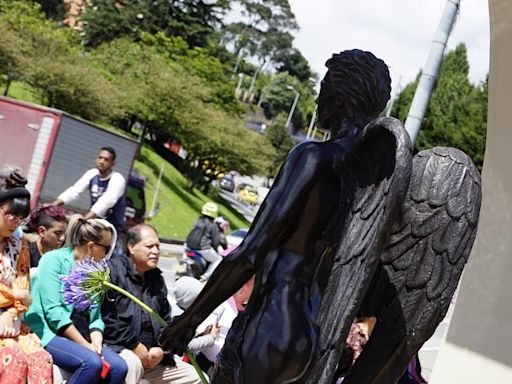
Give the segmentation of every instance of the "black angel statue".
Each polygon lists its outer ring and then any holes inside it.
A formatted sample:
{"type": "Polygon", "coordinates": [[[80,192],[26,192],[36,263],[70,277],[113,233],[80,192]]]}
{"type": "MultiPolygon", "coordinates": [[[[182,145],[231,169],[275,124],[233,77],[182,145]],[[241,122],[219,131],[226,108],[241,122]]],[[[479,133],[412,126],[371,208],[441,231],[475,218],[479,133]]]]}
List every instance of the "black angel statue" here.
{"type": "Polygon", "coordinates": [[[368,51],[352,50],[336,54],[326,62],[328,70],[322,83],[318,101],[318,126],[332,133],[328,142],[305,142],[295,147],[289,154],[242,244],[221,262],[192,306],[165,328],[160,339],[163,348],[179,354],[184,350],[199,324],[221,303],[232,295],[252,276],[256,276],[253,292],[246,308],[235,320],[215,368],[212,383],[225,384],[331,383],[351,324],[357,315],[375,316],[377,320],[372,336],[343,383],[395,383],[423,343],[430,337],[446,312],[475,238],[481,198],[480,176],[468,156],[454,148],[435,148],[412,157],[412,145],[403,125],[394,118],[377,118],[389,99],[391,82],[386,64],[368,51]]]}

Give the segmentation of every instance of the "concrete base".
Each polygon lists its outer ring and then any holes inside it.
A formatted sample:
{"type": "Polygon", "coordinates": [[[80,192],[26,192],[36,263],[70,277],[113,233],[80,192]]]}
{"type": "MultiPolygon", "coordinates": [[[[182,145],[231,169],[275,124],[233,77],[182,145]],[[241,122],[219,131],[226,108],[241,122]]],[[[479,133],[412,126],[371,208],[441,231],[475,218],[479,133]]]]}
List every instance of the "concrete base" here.
{"type": "Polygon", "coordinates": [[[512,383],[512,370],[510,367],[484,356],[450,343],[446,343],[438,355],[436,361],[435,368],[431,375],[429,382],[431,384],[456,384],[460,383],[469,384],[496,383],[512,383]]]}
{"type": "Polygon", "coordinates": [[[510,168],[512,152],[512,110],[510,102],[512,87],[512,49],[512,0],[489,0],[491,44],[487,141],[482,176],[483,196],[478,235],[461,283],[457,302],[445,342],[437,357],[431,377],[431,384],[453,384],[488,383],[505,384],[512,383],[512,309],[511,303],[512,281],[511,277],[512,265],[512,180],[510,168]]]}

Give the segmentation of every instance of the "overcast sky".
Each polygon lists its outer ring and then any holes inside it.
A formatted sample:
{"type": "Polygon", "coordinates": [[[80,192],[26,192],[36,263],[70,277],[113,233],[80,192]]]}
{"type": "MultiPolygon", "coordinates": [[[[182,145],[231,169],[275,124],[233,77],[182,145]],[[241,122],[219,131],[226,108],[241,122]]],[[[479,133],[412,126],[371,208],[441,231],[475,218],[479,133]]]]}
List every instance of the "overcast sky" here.
{"type": "MultiPolygon", "coordinates": [[[[395,91],[401,75],[401,87],[412,81],[425,62],[430,46],[446,4],[446,0],[355,0],[289,0],[291,6],[301,29],[296,35],[294,44],[302,53],[309,62],[313,70],[323,77],[326,71],[324,63],[333,53],[348,49],[357,48],[370,51],[389,65],[395,91]]],[[[464,42],[467,47],[470,66],[470,80],[476,84],[484,79],[488,72],[489,64],[489,31],[488,0],[461,0],[460,12],[448,43],[448,49],[453,49],[459,42],[464,42]]]]}

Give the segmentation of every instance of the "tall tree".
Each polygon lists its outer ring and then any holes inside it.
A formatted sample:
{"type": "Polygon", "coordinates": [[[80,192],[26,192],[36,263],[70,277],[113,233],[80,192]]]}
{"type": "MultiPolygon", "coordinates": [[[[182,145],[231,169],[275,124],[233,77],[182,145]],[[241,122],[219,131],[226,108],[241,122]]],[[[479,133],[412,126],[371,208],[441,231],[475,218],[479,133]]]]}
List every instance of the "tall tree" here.
{"type": "MultiPolygon", "coordinates": [[[[485,148],[485,143],[487,115],[487,84],[474,86],[469,80],[469,66],[465,44],[460,44],[452,51],[447,53],[442,64],[439,77],[428,106],[416,144],[418,150],[426,149],[435,146],[450,146],[460,148],[468,154],[480,169],[482,165],[485,148]]],[[[418,81],[418,77],[416,81],[406,86],[394,104],[393,115],[397,116],[400,120],[405,121],[418,81]]]]}
{"type": "Polygon", "coordinates": [[[291,33],[297,30],[298,26],[293,13],[291,10],[288,0],[238,0],[241,10],[241,15],[240,20],[235,23],[227,25],[224,30],[226,40],[232,45],[235,55],[246,54],[257,59],[261,70],[267,64],[276,63],[279,56],[284,51],[290,50],[292,47],[293,37],[291,33]]]}
{"type": "Polygon", "coordinates": [[[279,72],[288,72],[292,76],[296,77],[301,83],[307,84],[311,79],[316,80],[317,76],[311,69],[308,62],[299,50],[294,48],[289,51],[283,51],[279,52],[275,58],[276,62],[280,63],[276,70],[279,72]]]}
{"type": "Polygon", "coordinates": [[[229,10],[230,4],[229,0],[206,1],[202,0],[171,0],[167,1],[131,0],[95,0],[87,9],[84,15],[86,39],[86,44],[94,47],[106,42],[126,36],[138,41],[141,31],[153,34],[162,32],[169,36],[181,36],[191,47],[198,46],[203,47],[207,46],[210,39],[222,25],[222,16],[229,10]]]}

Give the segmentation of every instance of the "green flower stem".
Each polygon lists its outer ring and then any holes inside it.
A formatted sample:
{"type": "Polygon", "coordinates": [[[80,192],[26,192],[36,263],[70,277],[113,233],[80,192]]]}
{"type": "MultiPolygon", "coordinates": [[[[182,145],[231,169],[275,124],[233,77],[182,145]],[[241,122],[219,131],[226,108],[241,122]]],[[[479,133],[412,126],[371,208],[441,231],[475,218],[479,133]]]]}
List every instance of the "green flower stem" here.
{"type": "MultiPolygon", "coordinates": [[[[140,306],[159,321],[161,325],[166,326],[167,324],[165,320],[156,312],[150,307],[135,296],[129,292],[112,283],[108,281],[102,281],[103,285],[108,287],[124,295],[133,301],[140,306]]],[[[203,384],[208,384],[208,382],[192,353],[187,350],[185,352],[188,358],[198,374],[203,384]]]]}
{"type": "Polygon", "coordinates": [[[136,303],[149,313],[149,314],[153,316],[159,321],[161,325],[166,326],[167,324],[165,320],[156,312],[150,307],[135,296],[129,292],[112,283],[108,281],[103,281],[103,284],[108,287],[126,296],[130,299],[136,303]]]}

